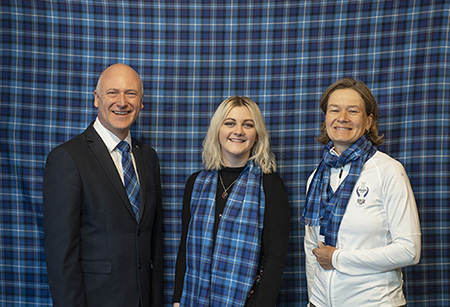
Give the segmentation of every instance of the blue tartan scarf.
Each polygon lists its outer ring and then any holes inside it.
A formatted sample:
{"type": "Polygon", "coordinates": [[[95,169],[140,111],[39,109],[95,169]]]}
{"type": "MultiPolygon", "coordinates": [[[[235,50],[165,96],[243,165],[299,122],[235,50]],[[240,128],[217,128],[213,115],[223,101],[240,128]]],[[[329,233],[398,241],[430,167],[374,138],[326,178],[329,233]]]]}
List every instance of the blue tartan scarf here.
{"type": "Polygon", "coordinates": [[[254,282],[259,261],[265,204],[265,198],[262,181],[262,172],[259,166],[250,161],[245,169],[240,174],[228,198],[222,214],[214,244],[213,232],[215,213],[215,201],[217,186],[218,171],[212,170],[204,170],[197,177],[194,185],[191,200],[191,218],[187,237],[186,250],[186,270],[182,296],[180,305],[188,307],[229,306],[244,306],[249,292],[254,282]]]}
{"type": "Polygon", "coordinates": [[[339,156],[333,155],[330,151],[333,146],[331,140],[324,148],[324,155],[315,173],[308,190],[304,211],[300,222],[304,225],[316,226],[320,225],[320,234],[325,236],[325,245],[336,246],[337,234],[350,197],[357,180],[366,161],[374,155],[376,151],[367,137],[363,135],[339,156]],[[330,184],[330,169],[342,167],[348,163],[352,163],[349,173],[343,182],[333,194],[330,184]]]}

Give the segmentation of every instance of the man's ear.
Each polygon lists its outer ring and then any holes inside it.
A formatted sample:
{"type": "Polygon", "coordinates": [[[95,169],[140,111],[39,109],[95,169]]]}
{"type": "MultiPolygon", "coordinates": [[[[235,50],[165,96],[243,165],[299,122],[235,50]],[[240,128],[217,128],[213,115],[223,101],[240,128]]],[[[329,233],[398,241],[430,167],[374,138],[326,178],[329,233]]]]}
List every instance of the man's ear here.
{"type": "Polygon", "coordinates": [[[94,105],[97,109],[98,107],[98,100],[100,99],[98,94],[97,90],[94,90],[93,95],[94,93],[94,105]]]}

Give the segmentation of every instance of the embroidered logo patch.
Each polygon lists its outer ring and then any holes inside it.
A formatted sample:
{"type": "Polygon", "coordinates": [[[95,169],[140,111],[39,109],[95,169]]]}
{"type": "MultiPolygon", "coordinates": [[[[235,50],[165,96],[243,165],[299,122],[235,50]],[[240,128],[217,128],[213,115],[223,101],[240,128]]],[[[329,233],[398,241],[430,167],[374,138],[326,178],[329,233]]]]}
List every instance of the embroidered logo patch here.
{"type": "Polygon", "coordinates": [[[365,199],[369,192],[369,188],[365,185],[365,182],[362,182],[361,185],[356,188],[356,193],[358,197],[357,199],[357,203],[359,206],[363,206],[365,203],[365,199]]]}

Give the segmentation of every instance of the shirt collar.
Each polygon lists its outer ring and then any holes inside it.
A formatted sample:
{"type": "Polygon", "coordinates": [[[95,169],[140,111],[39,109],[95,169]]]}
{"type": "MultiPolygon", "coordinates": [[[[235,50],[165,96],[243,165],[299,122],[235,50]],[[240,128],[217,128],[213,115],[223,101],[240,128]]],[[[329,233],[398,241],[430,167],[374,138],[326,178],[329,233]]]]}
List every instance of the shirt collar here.
{"type": "MultiPolygon", "coordinates": [[[[101,124],[101,123],[97,116],[93,126],[97,133],[98,133],[105,144],[107,148],[110,153],[115,150],[117,145],[121,140],[120,138],[119,138],[105,127],[101,124]]],[[[124,141],[126,141],[130,146],[130,147],[132,151],[131,133],[130,135],[130,131],[124,141]]]]}
{"type": "Polygon", "coordinates": [[[338,156],[340,155],[336,152],[335,147],[334,147],[330,149],[330,153],[333,155],[338,156]]]}

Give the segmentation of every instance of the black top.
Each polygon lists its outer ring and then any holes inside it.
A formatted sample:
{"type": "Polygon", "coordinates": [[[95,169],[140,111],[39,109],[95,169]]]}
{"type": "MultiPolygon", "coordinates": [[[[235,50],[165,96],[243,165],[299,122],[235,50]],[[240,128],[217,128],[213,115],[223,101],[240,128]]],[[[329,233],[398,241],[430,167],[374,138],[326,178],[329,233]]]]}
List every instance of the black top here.
{"type": "MultiPolygon", "coordinates": [[[[275,306],[281,285],[284,267],[285,267],[288,248],[290,223],[289,219],[289,206],[282,179],[275,173],[263,174],[263,188],[265,195],[265,207],[264,222],[262,236],[261,258],[265,258],[264,270],[257,290],[247,302],[245,306],[264,306],[271,307],[275,306]]],[[[186,242],[191,215],[190,206],[191,197],[194,184],[197,177],[200,172],[196,172],[190,176],[186,183],[183,199],[182,220],[182,232],[176,264],[175,280],[173,302],[180,302],[183,289],[184,277],[186,269],[186,242]]],[[[221,196],[224,190],[218,178],[216,198],[214,237],[216,234],[220,220],[220,216],[227,202],[221,196]]],[[[225,187],[228,187],[239,175],[245,167],[239,168],[225,168],[220,171],[223,181],[225,187]]],[[[233,187],[227,191],[229,195],[233,187]]]]}

